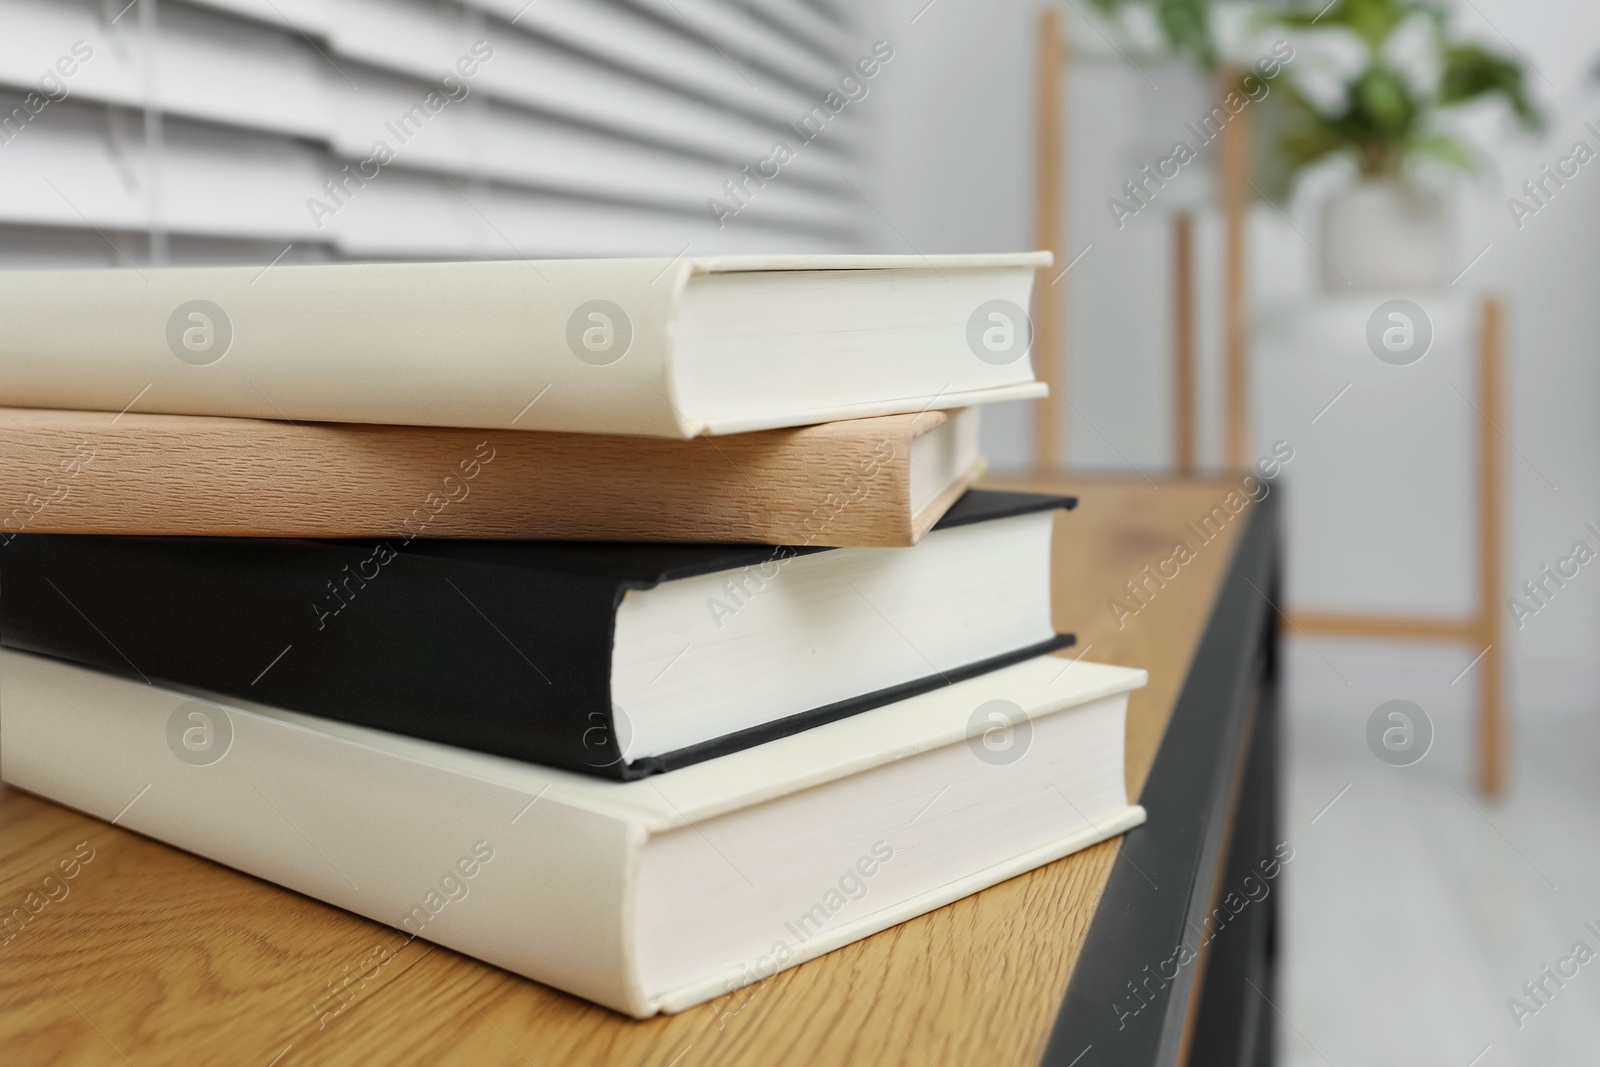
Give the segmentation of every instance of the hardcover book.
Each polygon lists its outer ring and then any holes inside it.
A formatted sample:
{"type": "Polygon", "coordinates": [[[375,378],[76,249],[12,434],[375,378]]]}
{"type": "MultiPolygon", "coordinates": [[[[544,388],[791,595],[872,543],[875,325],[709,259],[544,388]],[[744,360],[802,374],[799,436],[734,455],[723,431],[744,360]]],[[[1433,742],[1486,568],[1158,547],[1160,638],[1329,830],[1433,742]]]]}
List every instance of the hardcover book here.
{"type": "Polygon", "coordinates": [[[501,539],[710,542],[831,546],[904,546],[914,544],[980,474],[977,409],[939,410],[687,441],[607,435],[271,421],[250,419],[0,408],[0,499],[10,506],[0,517],[0,540],[19,532],[329,538],[426,536],[501,539]]]}
{"type": "Polygon", "coordinates": [[[1036,269],[1050,264],[1049,253],[938,256],[761,256],[441,263],[351,264],[151,270],[7,271],[0,274],[6,328],[0,332],[0,405],[312,421],[515,429],[688,438],[1041,396],[1030,365],[1031,330],[1027,314],[1036,269]]]}
{"type": "Polygon", "coordinates": [[[838,548],[367,539],[158,538],[21,533],[0,544],[0,639],[7,645],[159,681],[183,684],[491,753],[613,778],[634,778],[681,767],[949,684],[1071,643],[1051,626],[1049,570],[1053,519],[1073,498],[975,490],[966,494],[915,548],[838,548]]]}
{"type": "MultiPolygon", "coordinates": [[[[0,651],[0,774],[8,783],[387,925],[380,964],[425,938],[635,1017],[683,1011],[1137,826],[1145,815],[1126,795],[1123,761],[1126,704],[1145,672],[1053,657],[1038,658],[724,757],[640,781],[610,782],[244,701],[162,686],[9,649],[0,651]]],[[[306,1001],[317,1021],[342,1009],[336,995],[306,1001]]]]}

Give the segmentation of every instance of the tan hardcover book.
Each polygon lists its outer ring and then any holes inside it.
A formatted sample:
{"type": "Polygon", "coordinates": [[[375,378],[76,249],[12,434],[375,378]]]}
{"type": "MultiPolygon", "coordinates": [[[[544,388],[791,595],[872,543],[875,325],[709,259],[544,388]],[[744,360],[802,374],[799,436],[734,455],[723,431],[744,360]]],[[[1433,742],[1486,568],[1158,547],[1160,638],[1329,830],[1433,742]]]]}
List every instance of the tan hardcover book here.
{"type": "Polygon", "coordinates": [[[22,532],[301,537],[425,537],[755,543],[831,546],[904,546],[914,544],[979,475],[978,410],[936,411],[834,422],[805,427],[687,440],[524,431],[268,421],[256,419],[0,408],[0,543],[22,532]]]}

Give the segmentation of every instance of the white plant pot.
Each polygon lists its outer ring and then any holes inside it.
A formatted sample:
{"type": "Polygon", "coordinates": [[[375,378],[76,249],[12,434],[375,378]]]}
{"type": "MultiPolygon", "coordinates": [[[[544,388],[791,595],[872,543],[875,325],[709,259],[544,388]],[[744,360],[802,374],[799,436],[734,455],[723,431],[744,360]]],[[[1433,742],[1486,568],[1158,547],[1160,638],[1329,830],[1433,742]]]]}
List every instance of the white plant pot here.
{"type": "Polygon", "coordinates": [[[1443,197],[1394,179],[1365,180],[1337,191],[1322,206],[1319,263],[1320,278],[1325,292],[1347,292],[1368,290],[1397,291],[1446,286],[1454,259],[1454,237],[1443,197]]]}

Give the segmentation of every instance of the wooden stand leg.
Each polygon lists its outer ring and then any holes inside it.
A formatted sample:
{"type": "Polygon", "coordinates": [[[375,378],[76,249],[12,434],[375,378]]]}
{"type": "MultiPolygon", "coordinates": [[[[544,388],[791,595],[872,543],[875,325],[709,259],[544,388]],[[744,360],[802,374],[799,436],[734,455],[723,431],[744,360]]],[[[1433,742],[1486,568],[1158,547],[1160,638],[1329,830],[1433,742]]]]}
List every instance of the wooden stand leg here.
{"type": "Polygon", "coordinates": [[[1063,396],[1068,383],[1064,319],[1067,306],[1067,277],[1052,283],[1066,266],[1064,233],[1066,193],[1063,144],[1064,66],[1066,59],[1065,33],[1061,10],[1046,6],[1039,11],[1037,27],[1035,126],[1035,220],[1034,247],[1054,252],[1055,264],[1041,272],[1035,284],[1033,356],[1036,377],[1049,386],[1050,393],[1034,407],[1034,465],[1042,470],[1060,467],[1065,459],[1065,416],[1063,396]]]}
{"type": "Polygon", "coordinates": [[[1193,219],[1188,213],[1179,213],[1173,220],[1173,384],[1175,455],[1177,473],[1192,477],[1196,468],[1195,390],[1195,353],[1194,349],[1195,309],[1193,278],[1193,219]]]}
{"type": "Polygon", "coordinates": [[[1498,427],[1504,423],[1501,366],[1503,355],[1503,307],[1497,299],[1488,298],[1483,302],[1480,328],[1479,401],[1486,424],[1480,427],[1479,448],[1480,487],[1479,492],[1480,570],[1479,581],[1479,639],[1487,650],[1482,661],[1480,708],[1478,727],[1478,784],[1483,793],[1496,797],[1504,792],[1506,772],[1506,732],[1504,704],[1504,649],[1499,599],[1502,586],[1502,524],[1505,518],[1498,427]]]}
{"type": "MultiPolygon", "coordinates": [[[[1220,137],[1219,200],[1223,225],[1224,266],[1224,301],[1223,314],[1225,393],[1224,414],[1224,454],[1227,467],[1238,470],[1249,465],[1249,391],[1247,369],[1249,339],[1247,259],[1251,110],[1247,108],[1233,116],[1220,137]]],[[[1234,68],[1224,68],[1219,75],[1218,92],[1221,97],[1234,90],[1241,72],[1234,68]]]]}

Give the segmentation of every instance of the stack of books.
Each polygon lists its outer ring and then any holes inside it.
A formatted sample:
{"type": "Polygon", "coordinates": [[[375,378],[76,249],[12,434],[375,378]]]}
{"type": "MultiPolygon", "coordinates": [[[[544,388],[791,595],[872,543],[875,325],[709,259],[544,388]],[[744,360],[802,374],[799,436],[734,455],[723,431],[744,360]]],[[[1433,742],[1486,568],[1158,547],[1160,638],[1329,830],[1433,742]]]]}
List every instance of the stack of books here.
{"type": "Polygon", "coordinates": [[[420,936],[639,1018],[703,1002],[1126,830],[1144,818],[1125,793],[1123,758],[1125,704],[1144,672],[1052,656],[1073,641],[1051,625],[1052,530],[1071,498],[979,490],[978,420],[984,404],[1041,395],[1030,368],[1027,308],[1041,256],[778,257],[0,274],[0,589],[0,777],[20,787],[396,928],[396,949],[420,936]]]}

